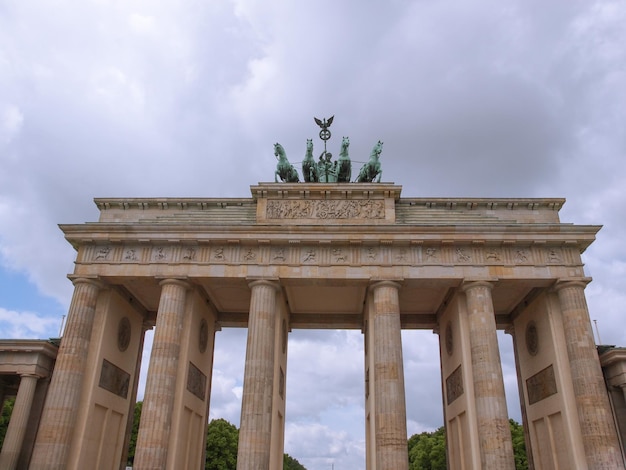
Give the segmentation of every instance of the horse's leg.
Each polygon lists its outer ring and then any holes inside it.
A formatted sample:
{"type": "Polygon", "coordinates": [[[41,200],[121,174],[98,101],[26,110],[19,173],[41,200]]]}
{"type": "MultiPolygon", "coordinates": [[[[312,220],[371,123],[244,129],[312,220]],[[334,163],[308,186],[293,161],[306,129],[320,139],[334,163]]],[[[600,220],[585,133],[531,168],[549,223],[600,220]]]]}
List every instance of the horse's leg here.
{"type": "Polygon", "coordinates": [[[275,182],[279,182],[278,181],[277,177],[279,176],[279,172],[277,169],[275,172],[275,182]]]}
{"type": "Polygon", "coordinates": [[[380,170],[378,174],[377,184],[378,183],[380,183],[382,175],[382,170],[380,170]]]}

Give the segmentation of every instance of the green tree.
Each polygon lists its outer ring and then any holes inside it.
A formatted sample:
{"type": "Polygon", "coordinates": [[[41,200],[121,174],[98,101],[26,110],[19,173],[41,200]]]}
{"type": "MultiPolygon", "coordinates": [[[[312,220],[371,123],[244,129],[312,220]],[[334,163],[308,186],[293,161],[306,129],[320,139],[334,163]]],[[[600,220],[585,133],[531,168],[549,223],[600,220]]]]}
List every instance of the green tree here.
{"type": "Polygon", "coordinates": [[[226,420],[221,418],[212,420],[208,426],[206,449],[206,459],[205,470],[235,470],[237,461],[238,435],[238,428],[226,420]]]}
{"type": "MultiPolygon", "coordinates": [[[[205,470],[236,470],[238,443],[238,436],[239,432],[236,426],[223,419],[214,419],[209,424],[207,428],[206,453],[205,470]]],[[[127,465],[133,466],[138,432],[142,409],[142,401],[135,403],[133,425],[130,438],[127,465]]],[[[0,421],[0,446],[6,430],[5,416],[8,424],[8,417],[12,408],[13,400],[7,400],[0,421]]],[[[284,454],[284,470],[307,470],[298,461],[287,454],[284,454]]]]}
{"type": "Polygon", "coordinates": [[[137,439],[140,420],[142,408],[142,401],[140,401],[135,404],[134,410],[133,425],[130,438],[129,445],[129,449],[127,461],[127,466],[132,466],[134,461],[135,451],[137,439]]]}
{"type": "Polygon", "coordinates": [[[445,428],[441,427],[432,433],[425,432],[411,436],[408,442],[409,458],[409,470],[447,470],[446,457],[446,449],[445,428]]]}
{"type": "Polygon", "coordinates": [[[511,432],[514,455],[516,470],[527,470],[528,466],[527,455],[525,445],[525,439],[523,426],[518,423],[513,419],[509,419],[511,432]]]}
{"type": "MultiPolygon", "coordinates": [[[[425,432],[413,435],[408,441],[409,465],[409,470],[446,470],[447,466],[446,459],[446,443],[445,428],[441,427],[433,432],[425,432]]],[[[525,444],[524,431],[522,425],[511,419],[509,420],[512,439],[516,470],[528,470],[528,465],[525,444]]]]}
{"type": "Polygon", "coordinates": [[[0,449],[1,449],[7,430],[10,418],[13,408],[15,400],[15,397],[10,397],[5,400],[4,405],[1,411],[0,418],[0,449]]]}
{"type": "Polygon", "coordinates": [[[306,470],[306,468],[297,460],[289,455],[290,454],[284,454],[283,465],[283,470],[306,470]]]}

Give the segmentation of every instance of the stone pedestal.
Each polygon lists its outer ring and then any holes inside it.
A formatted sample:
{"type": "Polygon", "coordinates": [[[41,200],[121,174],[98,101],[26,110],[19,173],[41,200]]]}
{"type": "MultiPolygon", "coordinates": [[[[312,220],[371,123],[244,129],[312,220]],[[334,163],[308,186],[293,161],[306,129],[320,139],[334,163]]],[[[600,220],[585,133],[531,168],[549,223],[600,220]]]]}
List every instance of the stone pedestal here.
{"type": "Polygon", "coordinates": [[[375,413],[376,470],[397,470],[408,469],[408,461],[405,394],[398,290],[400,286],[396,282],[383,281],[373,285],[374,312],[372,328],[374,373],[375,413]]]}
{"type": "Polygon", "coordinates": [[[65,470],[67,463],[67,459],[81,395],[82,387],[98,295],[102,285],[94,279],[78,278],[74,280],[75,289],[69,311],[64,334],[59,350],[56,363],[44,409],[30,468],[65,470]]]}
{"type": "Polygon", "coordinates": [[[30,411],[38,379],[38,377],[33,375],[22,375],[18,392],[0,456],[0,470],[14,470],[17,466],[30,414],[30,411]]]}
{"type": "Polygon", "coordinates": [[[556,286],[562,313],[563,327],[570,364],[572,380],[587,463],[590,469],[623,469],[624,467],[616,431],[595,344],[584,293],[585,281],[561,281],[556,286]]]}
{"type": "Polygon", "coordinates": [[[485,282],[468,282],[462,287],[466,295],[474,389],[482,466],[486,469],[515,469],[503,378],[497,339],[495,318],[491,294],[492,284],[485,282]]]}
{"type": "Polygon", "coordinates": [[[248,333],[243,390],[242,406],[237,465],[237,470],[269,470],[271,449],[274,360],[274,343],[277,308],[276,301],[277,283],[259,279],[250,283],[252,291],[248,325],[248,333]]]}
{"type": "Polygon", "coordinates": [[[170,439],[176,380],[179,366],[180,344],[187,292],[189,285],[185,282],[174,279],[168,279],[161,282],[162,288],[148,373],[134,463],[134,469],[166,469],[167,455],[170,439]]]}

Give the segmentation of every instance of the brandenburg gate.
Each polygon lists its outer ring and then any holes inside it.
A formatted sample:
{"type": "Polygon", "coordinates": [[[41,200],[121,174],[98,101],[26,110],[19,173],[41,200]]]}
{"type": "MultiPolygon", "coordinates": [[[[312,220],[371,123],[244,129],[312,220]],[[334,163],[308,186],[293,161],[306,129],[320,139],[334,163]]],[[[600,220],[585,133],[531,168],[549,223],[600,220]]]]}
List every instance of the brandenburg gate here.
{"type": "Polygon", "coordinates": [[[401,329],[430,329],[439,334],[444,417],[447,433],[449,469],[515,469],[496,331],[504,328],[513,338],[528,453],[535,469],[570,468],[625,468],[594,342],[584,292],[587,281],[580,255],[592,242],[599,227],[574,225],[558,220],[563,199],[401,198],[401,187],[392,183],[276,183],[252,185],[250,198],[207,198],[95,199],[100,212],[99,222],[60,226],[77,253],[72,279],[75,289],[29,468],[38,469],[123,469],[135,399],[145,330],[155,327],[134,469],[203,469],[215,333],[226,327],[248,327],[238,462],[238,469],[282,469],[288,332],[296,328],[359,328],[364,336],[364,369],[366,469],[408,469],[404,382],[420,379],[403,374],[401,329]]]}

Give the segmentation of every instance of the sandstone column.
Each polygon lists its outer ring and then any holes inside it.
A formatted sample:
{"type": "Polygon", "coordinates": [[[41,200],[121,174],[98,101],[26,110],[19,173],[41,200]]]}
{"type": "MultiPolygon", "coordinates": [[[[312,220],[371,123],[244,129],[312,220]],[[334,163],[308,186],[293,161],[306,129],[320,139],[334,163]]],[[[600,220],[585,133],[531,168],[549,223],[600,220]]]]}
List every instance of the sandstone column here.
{"type": "Polygon", "coordinates": [[[250,283],[252,292],[248,324],[248,334],[245,365],[237,466],[237,470],[269,470],[271,445],[271,431],[273,392],[275,327],[277,311],[276,300],[278,284],[268,280],[257,280],[250,283]]]}
{"type": "Polygon", "coordinates": [[[370,326],[373,340],[372,349],[374,368],[375,418],[376,465],[377,470],[408,470],[408,459],[405,394],[398,290],[400,286],[397,282],[384,281],[373,284],[374,311],[373,320],[370,326]]]}
{"type": "Polygon", "coordinates": [[[65,470],[82,389],[82,381],[84,376],[98,294],[103,285],[94,279],[78,278],[73,280],[75,288],[64,332],[44,408],[31,463],[31,468],[65,470]]]}
{"type": "Polygon", "coordinates": [[[584,292],[586,280],[579,281],[561,281],[556,286],[562,312],[564,332],[579,420],[586,458],[589,469],[623,469],[624,467],[601,368],[595,344],[584,292]]]}
{"type": "Polygon", "coordinates": [[[0,470],[11,470],[16,469],[26,430],[37,383],[39,377],[32,375],[22,375],[16,399],[5,438],[0,456],[0,470]]]}
{"type": "Polygon", "coordinates": [[[472,368],[474,380],[474,396],[475,400],[482,468],[487,469],[514,469],[515,467],[505,394],[503,377],[497,339],[495,317],[491,295],[492,283],[478,281],[465,283],[462,288],[466,295],[472,368]]]}
{"type": "Polygon", "coordinates": [[[162,288],[156,320],[155,331],[150,359],[134,462],[133,468],[141,470],[154,469],[165,469],[166,465],[175,395],[175,385],[179,366],[180,344],[187,293],[190,284],[176,279],[167,279],[160,282],[162,288]]]}

